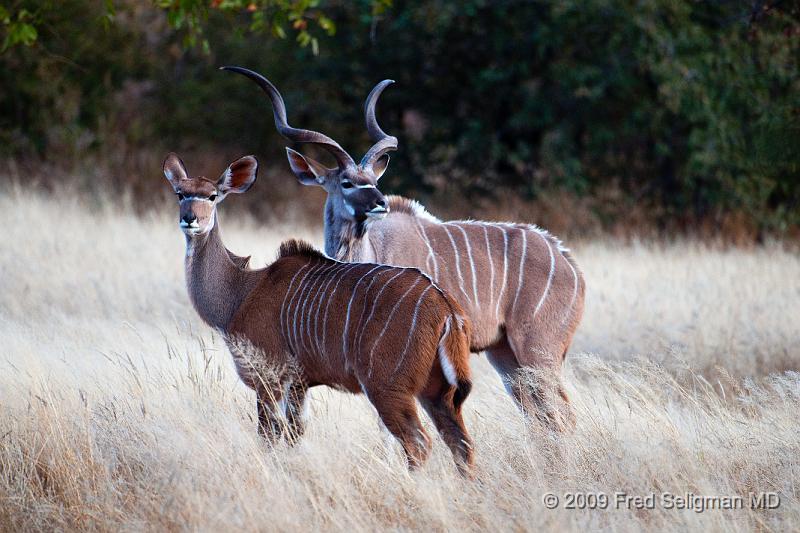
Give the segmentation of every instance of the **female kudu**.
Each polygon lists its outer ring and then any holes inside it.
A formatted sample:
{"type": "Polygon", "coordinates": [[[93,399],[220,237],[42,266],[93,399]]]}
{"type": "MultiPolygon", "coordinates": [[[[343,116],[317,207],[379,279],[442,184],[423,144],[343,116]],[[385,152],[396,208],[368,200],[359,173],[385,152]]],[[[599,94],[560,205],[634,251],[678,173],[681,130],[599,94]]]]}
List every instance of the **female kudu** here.
{"type": "Polygon", "coordinates": [[[178,156],[169,154],[162,169],[178,197],[180,208],[179,223],[186,237],[186,277],[191,302],[204,321],[221,332],[235,360],[239,375],[246,385],[256,391],[260,433],[277,437],[287,425],[291,439],[303,434],[302,409],[308,387],[326,385],[366,395],[391,433],[400,441],[412,468],[423,463],[431,443],[419,420],[414,399],[418,398],[454,455],[459,468],[466,471],[472,463],[472,450],[460,409],[471,388],[469,369],[469,326],[459,306],[417,269],[358,263],[344,263],[330,259],[301,241],[283,242],[278,259],[264,269],[250,270],[246,259],[231,254],[222,243],[216,207],[228,194],[245,192],[256,179],[257,161],[247,155],[230,165],[217,181],[189,176],[178,156]]]}
{"type": "Polygon", "coordinates": [[[553,430],[564,430],[574,425],[574,416],[561,379],[561,366],[583,313],[585,286],[582,274],[568,250],[551,234],[533,225],[469,221],[444,222],[431,215],[418,202],[395,196],[384,197],[377,188],[377,182],[389,163],[387,152],[397,149],[397,139],[385,133],[376,122],[375,108],[378,97],[391,80],[382,81],[372,90],[365,103],[366,125],[374,144],[358,165],[335,141],[320,133],[293,128],[287,124],[285,105],[277,89],[261,74],[239,67],[222,67],[253,79],[271,99],[276,127],[283,136],[294,142],[315,144],[327,150],[336,158],[338,168],[329,168],[288,148],[290,166],[302,184],[323,186],[328,194],[324,216],[326,253],[342,261],[371,261],[383,264],[417,267],[427,273],[462,305],[472,322],[471,350],[486,350],[489,360],[503,379],[507,389],[524,411],[536,416],[553,430]]]}

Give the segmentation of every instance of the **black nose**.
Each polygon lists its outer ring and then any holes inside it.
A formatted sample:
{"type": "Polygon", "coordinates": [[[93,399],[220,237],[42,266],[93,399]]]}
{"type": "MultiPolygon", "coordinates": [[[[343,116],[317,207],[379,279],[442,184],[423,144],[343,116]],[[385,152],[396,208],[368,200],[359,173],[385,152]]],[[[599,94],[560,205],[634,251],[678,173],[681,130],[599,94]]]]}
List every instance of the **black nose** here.
{"type": "Polygon", "coordinates": [[[184,214],[181,218],[181,220],[187,224],[191,224],[191,223],[196,221],[198,219],[197,218],[194,213],[186,213],[188,214],[184,214]]]}
{"type": "Polygon", "coordinates": [[[381,197],[375,201],[375,206],[377,206],[385,208],[387,207],[387,202],[385,198],[381,197]]]}

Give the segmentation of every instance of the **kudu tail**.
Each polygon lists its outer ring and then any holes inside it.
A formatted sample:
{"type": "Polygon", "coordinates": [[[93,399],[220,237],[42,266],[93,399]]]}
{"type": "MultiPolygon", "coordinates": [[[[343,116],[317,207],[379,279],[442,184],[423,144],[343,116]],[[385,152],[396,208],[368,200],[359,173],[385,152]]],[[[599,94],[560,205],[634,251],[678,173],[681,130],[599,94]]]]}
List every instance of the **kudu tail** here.
{"type": "Polygon", "coordinates": [[[439,342],[438,349],[439,361],[446,380],[456,389],[453,396],[454,407],[458,409],[470,393],[472,386],[469,362],[470,353],[469,336],[469,322],[459,313],[453,312],[445,321],[442,335],[439,342]]]}

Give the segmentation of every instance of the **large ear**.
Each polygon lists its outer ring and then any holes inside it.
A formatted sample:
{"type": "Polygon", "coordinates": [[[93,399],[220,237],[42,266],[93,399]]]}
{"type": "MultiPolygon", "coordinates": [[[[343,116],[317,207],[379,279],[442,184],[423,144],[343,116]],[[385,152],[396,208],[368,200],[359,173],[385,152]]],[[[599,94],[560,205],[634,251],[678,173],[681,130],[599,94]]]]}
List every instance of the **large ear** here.
{"type": "Polygon", "coordinates": [[[188,174],[183,163],[177,155],[177,154],[170,152],[163,163],[163,171],[165,176],[174,188],[177,188],[179,181],[183,179],[188,179],[188,174]]]}
{"type": "Polygon", "coordinates": [[[376,179],[379,179],[383,175],[387,168],[390,160],[389,154],[384,154],[375,161],[372,165],[372,171],[376,179]]]}
{"type": "Polygon", "coordinates": [[[230,193],[244,193],[250,188],[256,179],[258,164],[256,158],[252,156],[244,156],[231,164],[220,177],[217,183],[218,191],[224,196],[230,193]]]}
{"type": "Polygon", "coordinates": [[[287,155],[289,162],[291,168],[300,183],[304,185],[324,185],[326,175],[330,171],[325,166],[311,158],[308,158],[293,150],[287,147],[287,155]]]}

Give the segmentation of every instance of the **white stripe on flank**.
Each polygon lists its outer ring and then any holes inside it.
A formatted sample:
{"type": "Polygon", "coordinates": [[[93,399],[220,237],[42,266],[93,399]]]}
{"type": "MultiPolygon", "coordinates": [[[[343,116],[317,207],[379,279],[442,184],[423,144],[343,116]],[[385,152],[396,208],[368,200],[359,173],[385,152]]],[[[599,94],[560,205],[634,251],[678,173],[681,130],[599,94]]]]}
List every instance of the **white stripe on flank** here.
{"type": "Polygon", "coordinates": [[[397,372],[400,367],[410,345],[411,339],[416,336],[416,331],[415,331],[418,314],[421,304],[423,303],[425,294],[434,286],[430,285],[425,288],[418,298],[418,300],[413,313],[410,327],[408,333],[406,344],[402,353],[393,372],[397,372]]]}
{"type": "Polygon", "coordinates": [[[546,236],[540,233],[540,235],[544,241],[548,249],[550,257],[550,269],[546,285],[541,297],[534,311],[533,317],[535,317],[543,304],[548,293],[551,285],[554,274],[555,263],[555,259],[552,247],[549,241],[546,236]]]}
{"type": "Polygon", "coordinates": [[[373,300],[370,313],[366,320],[362,324],[361,331],[355,348],[360,349],[366,328],[372,319],[377,308],[377,305],[380,297],[386,288],[388,288],[392,281],[405,272],[405,269],[396,269],[399,271],[387,281],[373,300]]]}
{"type": "Polygon", "coordinates": [[[417,279],[413,285],[407,290],[395,304],[386,320],[383,328],[373,343],[372,348],[370,352],[369,359],[368,377],[371,377],[373,365],[373,359],[374,351],[380,340],[388,328],[395,313],[406,297],[419,283],[421,279],[417,279]]]}
{"type": "Polygon", "coordinates": [[[326,283],[321,287],[317,301],[317,307],[316,312],[314,315],[314,341],[319,359],[324,357],[323,351],[319,336],[319,319],[322,312],[322,305],[327,302],[327,290],[342,270],[347,269],[344,265],[337,263],[336,267],[329,272],[328,274],[326,283]]]}
{"type": "Polygon", "coordinates": [[[339,285],[344,278],[348,273],[363,265],[359,263],[354,263],[349,265],[349,268],[345,268],[339,275],[337,282],[330,294],[328,298],[328,303],[327,303],[323,320],[323,344],[325,339],[327,335],[327,325],[328,315],[331,303],[333,301],[333,297],[338,289],[339,285]]]}
{"type": "Polygon", "coordinates": [[[465,230],[461,226],[455,225],[461,232],[463,234],[466,246],[471,269],[473,289],[474,296],[474,300],[476,307],[479,307],[479,299],[477,289],[477,282],[476,271],[473,259],[469,238],[465,230]]]}
{"type": "MultiPolygon", "coordinates": [[[[484,233],[487,255],[489,261],[490,275],[490,301],[489,306],[491,307],[494,302],[494,285],[495,275],[493,262],[490,243],[489,241],[488,232],[486,224],[481,225],[484,233]]],[[[497,314],[494,316],[497,317],[497,314]]]]}
{"type": "Polygon", "coordinates": [[[299,269],[297,271],[292,278],[288,287],[282,303],[279,318],[279,326],[287,344],[288,344],[288,339],[285,334],[284,327],[284,313],[287,299],[294,283],[299,274],[306,268],[312,264],[310,262],[305,264],[299,269]]]}
{"type": "Polygon", "coordinates": [[[305,302],[304,298],[309,289],[310,283],[306,281],[306,277],[312,272],[316,273],[323,269],[323,265],[318,265],[312,270],[310,270],[300,283],[294,298],[297,302],[294,313],[292,333],[293,333],[293,343],[298,354],[299,352],[300,345],[299,341],[298,326],[299,319],[303,318],[298,316],[301,305],[305,302]]]}
{"type": "Polygon", "coordinates": [[[433,279],[438,280],[439,275],[438,264],[435,253],[428,238],[422,223],[417,221],[417,225],[421,231],[423,239],[428,249],[428,257],[426,260],[426,267],[431,258],[433,263],[433,279]]]}
{"type": "Polygon", "coordinates": [[[324,269],[324,265],[320,265],[313,273],[310,277],[301,284],[299,292],[296,296],[297,303],[296,304],[294,313],[293,334],[293,342],[295,343],[298,353],[305,350],[301,343],[302,338],[298,332],[298,326],[302,326],[303,316],[302,309],[307,300],[307,294],[310,288],[316,280],[316,276],[320,271],[324,269]]]}
{"type": "Polygon", "coordinates": [[[315,273],[307,282],[300,303],[298,304],[300,316],[297,322],[297,341],[299,348],[309,355],[312,355],[307,345],[310,340],[304,334],[311,316],[309,305],[312,299],[312,295],[317,285],[325,281],[325,273],[331,269],[329,265],[325,265],[318,269],[315,273]]]}
{"type": "Polygon", "coordinates": [[[363,275],[359,279],[353,287],[351,296],[348,303],[347,308],[345,325],[343,330],[342,339],[342,352],[345,358],[346,368],[348,364],[347,347],[347,335],[349,327],[351,307],[359,286],[366,277],[370,274],[381,267],[381,265],[377,265],[363,275]]]}
{"type": "Polygon", "coordinates": [[[495,226],[501,231],[503,235],[504,244],[503,261],[504,259],[503,274],[503,279],[500,292],[498,298],[496,306],[496,314],[499,318],[499,309],[506,286],[507,281],[508,265],[508,238],[507,233],[505,228],[500,226],[495,226]]]}
{"type": "Polygon", "coordinates": [[[565,260],[572,272],[574,279],[574,284],[573,293],[569,305],[566,310],[563,318],[561,324],[564,325],[568,317],[569,317],[577,295],[578,287],[578,278],[577,273],[575,269],[569,260],[565,256],[561,255],[561,257],[565,260]]]}
{"type": "Polygon", "coordinates": [[[308,276],[317,266],[315,263],[308,263],[309,268],[300,279],[295,287],[286,307],[286,312],[285,323],[283,327],[287,337],[287,343],[291,349],[296,353],[296,349],[292,335],[293,326],[292,317],[292,313],[297,301],[297,297],[302,288],[305,281],[308,276]]]}
{"type": "Polygon", "coordinates": [[[519,272],[517,285],[511,311],[513,313],[516,305],[518,296],[522,286],[524,277],[524,264],[526,256],[527,244],[527,228],[520,228],[523,240],[522,251],[520,255],[519,272]]]}
{"type": "Polygon", "coordinates": [[[456,269],[459,280],[459,287],[461,291],[464,295],[468,302],[470,300],[469,295],[465,292],[464,285],[464,280],[461,272],[460,263],[460,256],[457,249],[455,242],[446,225],[442,224],[441,226],[445,231],[451,243],[454,252],[456,269]]]}
{"type": "Polygon", "coordinates": [[[295,341],[297,344],[298,350],[305,352],[306,347],[301,334],[305,316],[304,309],[308,301],[308,294],[313,286],[319,279],[319,274],[328,266],[323,263],[303,285],[303,289],[304,296],[300,296],[295,312],[296,319],[295,322],[295,341]],[[298,326],[299,324],[300,334],[297,333],[298,326]]]}
{"type": "Polygon", "coordinates": [[[335,263],[328,266],[320,272],[308,295],[307,301],[303,306],[302,314],[304,318],[302,319],[303,329],[303,346],[304,350],[308,349],[305,344],[308,342],[310,350],[308,350],[309,355],[320,356],[315,349],[314,339],[311,336],[311,332],[310,327],[312,319],[312,313],[315,302],[319,296],[322,288],[326,281],[330,278],[329,274],[334,270],[338,268],[338,264],[335,263]]]}
{"type": "MultiPolygon", "coordinates": [[[[359,331],[363,331],[364,324],[363,319],[369,303],[367,300],[369,296],[369,292],[374,284],[382,274],[393,271],[392,267],[385,265],[381,265],[386,269],[375,274],[364,292],[364,299],[361,312],[358,319],[355,323],[356,327],[353,337],[354,340],[360,337],[359,331]]],[[[353,346],[356,350],[359,349],[360,344],[357,340],[353,346]]]]}

